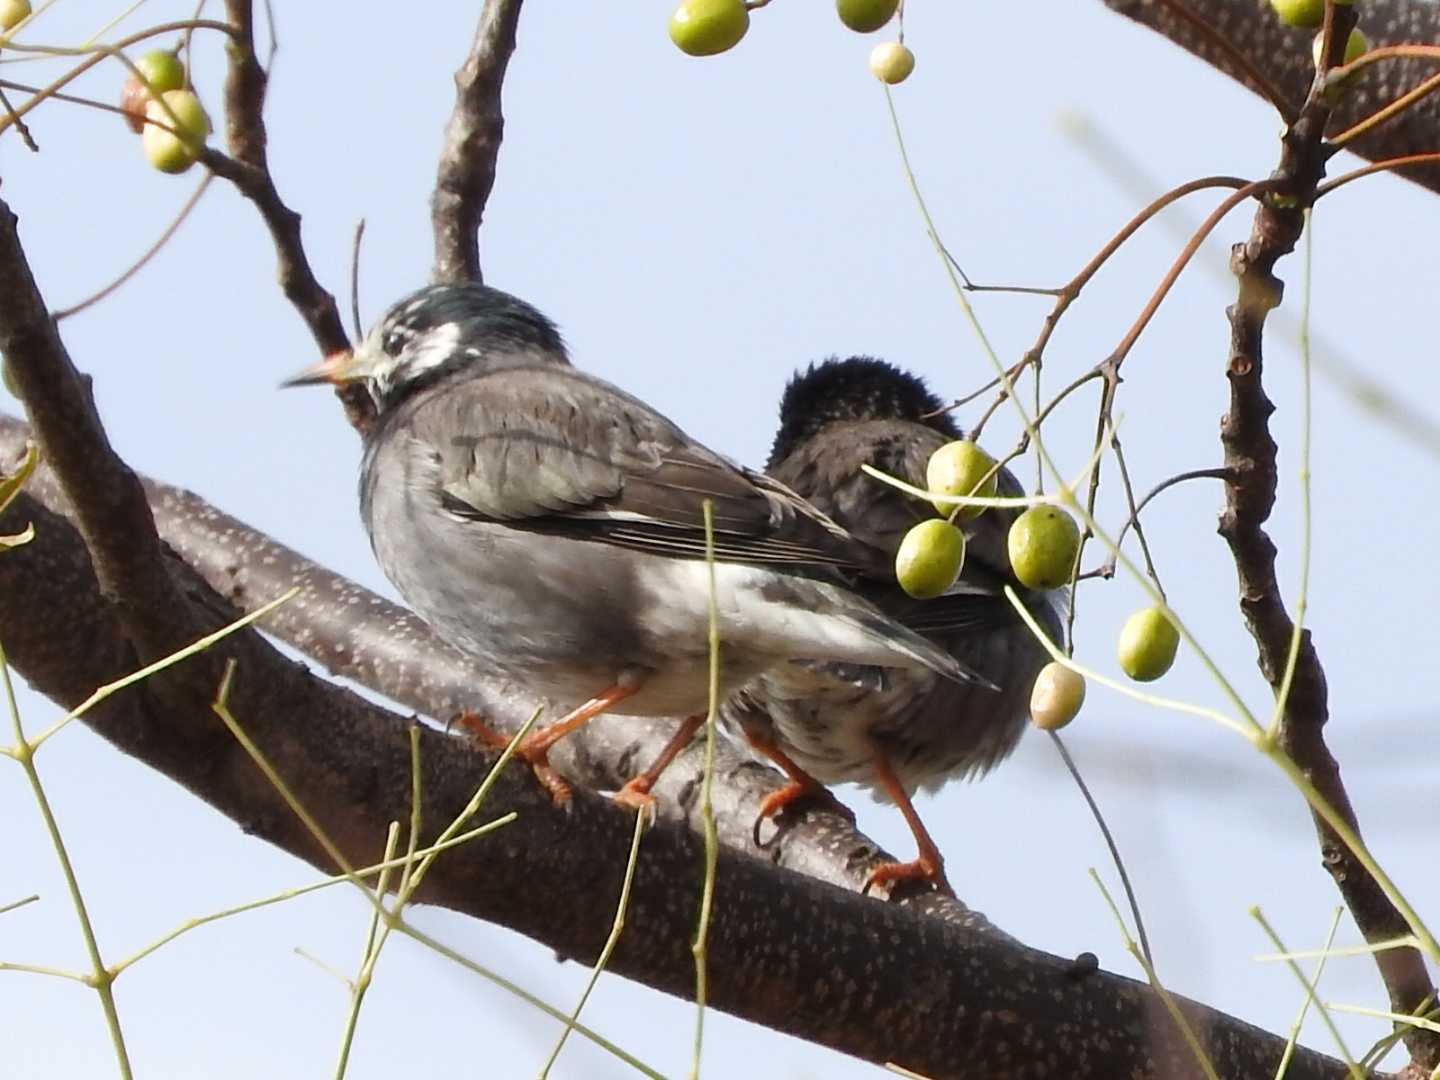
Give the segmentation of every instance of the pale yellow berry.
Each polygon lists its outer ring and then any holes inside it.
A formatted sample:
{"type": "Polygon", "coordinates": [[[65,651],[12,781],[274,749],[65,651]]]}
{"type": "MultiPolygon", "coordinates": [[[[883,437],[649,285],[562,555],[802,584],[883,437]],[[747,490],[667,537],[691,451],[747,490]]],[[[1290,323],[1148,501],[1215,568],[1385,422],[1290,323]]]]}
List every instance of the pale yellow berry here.
{"type": "Polygon", "coordinates": [[[897,42],[887,42],[877,45],[872,51],[869,62],[871,72],[883,82],[892,85],[902,82],[912,73],[915,65],[914,53],[906,46],[897,42]]]}
{"type": "Polygon", "coordinates": [[[158,170],[172,174],[182,173],[194,164],[211,130],[209,117],[196,95],[187,89],[168,90],[157,100],[152,100],[146,107],[146,124],[142,133],[142,144],[147,160],[158,170]]]}
{"type": "Polygon", "coordinates": [[[32,14],[32,7],[28,0],[0,0],[0,32],[8,32],[32,14]]]}
{"type": "Polygon", "coordinates": [[[1086,683],[1084,677],[1059,662],[1052,661],[1041,670],[1032,688],[1030,711],[1032,722],[1042,730],[1053,731],[1062,728],[1072,721],[1083,705],[1086,692],[1086,683]]]}

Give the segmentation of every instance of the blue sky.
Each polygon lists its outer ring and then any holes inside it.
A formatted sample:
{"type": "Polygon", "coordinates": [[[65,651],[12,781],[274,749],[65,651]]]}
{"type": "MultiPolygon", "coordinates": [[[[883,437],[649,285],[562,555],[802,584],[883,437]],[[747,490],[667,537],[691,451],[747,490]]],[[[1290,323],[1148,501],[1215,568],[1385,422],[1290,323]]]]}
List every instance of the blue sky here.
{"type": "MultiPolygon", "coordinates": [[[[824,4],[772,3],[732,55],[691,61],[667,41],[668,4],[531,4],[505,91],[506,139],[481,241],[487,280],[531,300],[562,325],[577,363],[645,398],[710,445],[750,464],[764,460],[780,389],[794,367],[831,354],[870,353],[916,369],[946,396],[967,393],[991,375],[930,247],[902,175],[880,88],[865,67],[874,40],[845,32],[824,4]]],[[[1076,116],[1106,131],[1151,174],[1149,195],[1202,174],[1267,175],[1276,160],[1279,119],[1262,103],[1169,44],[1092,3],[1041,0],[1027,5],[912,3],[906,31],[918,68],[895,95],[917,172],[948,246],[976,281],[1057,286],[1139,207],[1060,122],[1076,116]]],[[[309,336],[274,285],[271,247],[250,207],[219,182],[170,247],[115,298],[61,325],[117,447],[136,468],[183,487],[387,595],[355,512],[358,441],[325,394],[276,393],[278,379],[314,357],[309,336]]],[[[1167,985],[1277,1031],[1288,1027],[1300,998],[1288,972],[1250,959],[1269,948],[1245,910],[1258,903],[1293,946],[1318,946],[1337,902],[1300,800],[1235,737],[1204,720],[1148,709],[1096,687],[1068,738],[1127,854],[1167,985]]],[[[1309,617],[1331,687],[1330,739],[1375,852],[1432,921],[1440,882],[1428,833],[1439,772],[1435,460],[1320,378],[1314,390],[1314,535],[1309,617]]],[[[343,295],[354,223],[367,219],[361,294],[366,319],[424,280],[430,261],[427,195],[475,5],[280,5],[280,49],[269,104],[271,163],[324,283],[343,295]]],[[[116,993],[139,1076],[323,1076],[331,1067],[347,1005],[344,989],[293,949],[354,969],[368,908],[338,890],[200,930],[126,974],[116,993]]],[[[184,919],[311,880],[309,868],[255,841],[178,788],[74,726],[39,759],[109,957],[125,955],[184,919]]],[[[1026,942],[1059,953],[1094,950],[1106,967],[1135,975],[1086,868],[1112,876],[1096,831],[1049,745],[1033,736],[995,776],[920,802],[962,897],[1026,942]]],[[[66,306],[108,281],[155,237],[199,177],[167,178],[145,168],[136,142],[115,117],[51,104],[31,117],[42,155],[0,141],[0,168],[39,282],[53,307],[66,306]]],[[[1381,176],[1325,201],[1316,216],[1314,327],[1335,351],[1435,415],[1435,196],[1381,176]]],[[[1218,462],[1230,285],[1213,268],[1250,227],[1245,209],[1224,223],[1128,360],[1119,416],[1137,486],[1218,462]]],[[[397,1066],[472,1075],[533,1076],[556,1034],[553,1022],[407,942],[393,942],[361,1019],[351,1077],[389,1076],[397,1066]]],[[[1214,530],[1219,486],[1196,482],[1162,496],[1147,524],[1171,600],[1253,708],[1269,701],[1236,611],[1233,569],[1214,530]]],[[[68,983],[0,976],[0,1033],[12,1076],[108,1075],[114,1067],[93,995],[68,983]]],[[[0,769],[0,813],[11,847],[3,903],[35,891],[43,901],[0,917],[0,958],[80,967],[80,938],[20,771],[0,769]]],[[[1180,246],[1161,224],[1142,231],[1068,314],[1048,353],[1047,381],[1059,387],[1113,349],[1180,246]]],[[[616,979],[602,980],[586,1019],[669,1076],[688,1068],[691,1006],[616,979]]],[[[709,1075],[873,1077],[879,1070],[717,1015],[707,1029],[709,1075]]],[[[421,926],[565,1008],[586,972],[507,932],[439,911],[418,912],[421,926]]],[[[1287,600],[1298,586],[1300,378],[1295,342],[1277,333],[1266,342],[1283,488],[1273,524],[1287,600]]],[[[1114,636],[1142,593],[1120,579],[1082,591],[1076,655],[1112,674],[1114,636]]],[[[1032,343],[1047,301],[989,293],[974,300],[989,337],[1008,361],[1032,343]]],[[[1082,394],[1055,415],[1050,444],[1073,472],[1084,465],[1095,399],[1082,394]]],[[[40,19],[30,40],[72,43],[96,29],[103,12],[70,0],[40,19]]],[[[1378,1007],[1384,1003],[1368,960],[1333,962],[1326,997],[1378,1007]]],[[[870,833],[899,853],[911,848],[900,816],[842,789],[870,833]]],[[[1222,693],[1185,651],[1162,692],[1221,707],[1222,693]]],[[[573,1039],[555,1076],[620,1077],[625,1070],[573,1039]]],[[[217,113],[223,61],[216,41],[202,39],[196,84],[217,113]]],[[[78,85],[103,100],[119,95],[120,70],[103,65],[78,85]]],[[[186,17],[190,7],[155,0],[124,24],[186,17]]],[[[1342,1026],[1360,1052],[1384,1026],[1350,1018],[1342,1026]]],[[[1299,310],[1301,263],[1284,262],[1288,312],[1299,310]]],[[[22,704],[33,731],[56,710],[29,694],[22,704]]],[[[986,439],[999,452],[1016,434],[1007,410],[986,439]]],[[[1198,220],[1214,203],[1202,194],[1181,210],[1198,220]]],[[[1101,520],[1121,520],[1114,489],[1101,520]]],[[[1314,1021],[1306,1040],[1330,1049],[1314,1021]]]]}

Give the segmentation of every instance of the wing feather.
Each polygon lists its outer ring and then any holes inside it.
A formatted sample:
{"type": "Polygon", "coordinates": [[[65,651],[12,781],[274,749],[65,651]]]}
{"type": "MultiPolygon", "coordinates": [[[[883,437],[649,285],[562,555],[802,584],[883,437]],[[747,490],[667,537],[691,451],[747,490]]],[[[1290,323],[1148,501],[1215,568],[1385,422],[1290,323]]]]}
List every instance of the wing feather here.
{"type": "Polygon", "coordinates": [[[679,428],[630,395],[573,369],[538,365],[500,369],[458,384],[438,386],[410,418],[413,434],[433,448],[438,458],[442,504],[458,517],[504,523],[517,528],[608,543],[650,553],[687,558],[705,557],[704,501],[712,503],[717,557],[729,561],[815,571],[874,569],[878,555],[777,481],[739,467],[690,439],[679,428]]]}

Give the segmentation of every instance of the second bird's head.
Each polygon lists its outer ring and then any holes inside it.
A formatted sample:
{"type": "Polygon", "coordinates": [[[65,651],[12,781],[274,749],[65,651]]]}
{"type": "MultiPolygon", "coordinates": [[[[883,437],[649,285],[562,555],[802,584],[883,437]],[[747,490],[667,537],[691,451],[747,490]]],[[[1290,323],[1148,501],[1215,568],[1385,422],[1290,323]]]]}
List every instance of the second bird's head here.
{"type": "Polygon", "coordinates": [[[568,364],[565,345],[554,324],[531,305],[507,293],[480,284],[428,285],[393,304],[353,350],[336,353],[286,379],[281,386],[363,383],[382,413],[419,389],[461,372],[492,370],[496,367],[538,363],[568,364]]]}

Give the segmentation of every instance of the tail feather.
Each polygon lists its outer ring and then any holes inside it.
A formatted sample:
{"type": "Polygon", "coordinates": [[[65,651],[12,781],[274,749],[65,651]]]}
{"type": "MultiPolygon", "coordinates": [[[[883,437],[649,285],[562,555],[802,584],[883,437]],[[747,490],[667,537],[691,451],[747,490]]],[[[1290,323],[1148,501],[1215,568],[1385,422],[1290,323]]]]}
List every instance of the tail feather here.
{"type": "Polygon", "coordinates": [[[869,634],[884,641],[888,646],[938,674],[959,683],[973,683],[999,693],[1000,687],[957,659],[948,652],[920,635],[908,629],[877,611],[873,613],[863,612],[854,615],[855,620],[869,634]]]}

